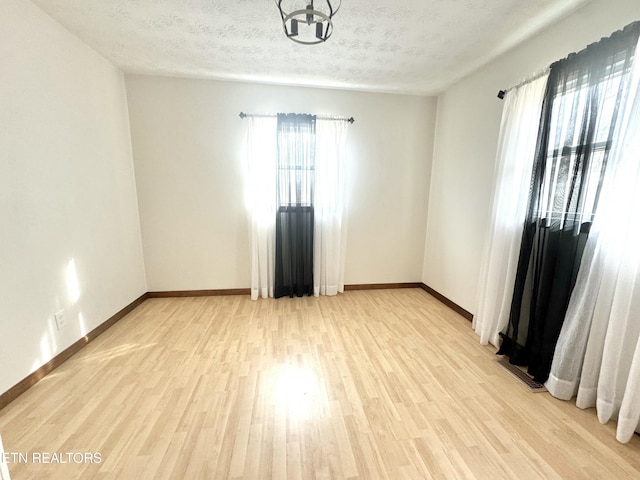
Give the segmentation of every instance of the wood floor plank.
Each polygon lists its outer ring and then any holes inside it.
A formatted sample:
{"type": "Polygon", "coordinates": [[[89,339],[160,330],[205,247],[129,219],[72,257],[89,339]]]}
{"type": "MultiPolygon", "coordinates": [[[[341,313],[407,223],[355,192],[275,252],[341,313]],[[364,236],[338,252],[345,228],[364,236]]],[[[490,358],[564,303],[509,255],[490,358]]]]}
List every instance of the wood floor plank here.
{"type": "Polygon", "coordinates": [[[640,478],[640,437],[623,446],[615,440],[615,424],[600,425],[593,409],[584,411],[544,393],[531,394],[497,364],[493,348],[481,346],[466,320],[420,289],[353,291],[337,296],[252,301],[243,296],[149,299],[0,412],[0,429],[7,452],[99,452],[102,463],[48,464],[33,462],[9,464],[12,478],[87,479],[369,479],[488,478],[547,479],[640,478]]]}

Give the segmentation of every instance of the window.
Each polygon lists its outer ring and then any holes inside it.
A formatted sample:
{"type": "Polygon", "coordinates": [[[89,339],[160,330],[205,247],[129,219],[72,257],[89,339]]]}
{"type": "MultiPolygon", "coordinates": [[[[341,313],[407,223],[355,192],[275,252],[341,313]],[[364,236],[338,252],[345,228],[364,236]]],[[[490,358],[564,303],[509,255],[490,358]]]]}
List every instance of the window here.
{"type": "Polygon", "coordinates": [[[548,226],[553,223],[558,223],[563,229],[567,222],[575,221],[578,225],[592,222],[598,205],[603,178],[612,144],[620,102],[625,90],[625,76],[628,72],[631,64],[629,56],[616,51],[606,66],[596,73],[583,63],[565,74],[558,85],[552,100],[547,155],[543,177],[538,214],[548,226]]]}
{"type": "Polygon", "coordinates": [[[277,172],[278,208],[297,206],[309,207],[313,205],[315,158],[315,117],[308,115],[301,115],[287,114],[278,117],[278,139],[277,172]]]}

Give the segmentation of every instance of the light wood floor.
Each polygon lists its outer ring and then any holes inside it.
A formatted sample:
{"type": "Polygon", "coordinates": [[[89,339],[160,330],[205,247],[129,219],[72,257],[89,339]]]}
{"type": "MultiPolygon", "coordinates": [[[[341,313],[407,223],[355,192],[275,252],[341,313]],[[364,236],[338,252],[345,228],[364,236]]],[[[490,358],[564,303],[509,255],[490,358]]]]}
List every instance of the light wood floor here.
{"type": "Polygon", "coordinates": [[[101,464],[9,464],[12,480],[93,478],[132,479],[271,479],[404,479],[448,478],[525,479],[609,479],[640,478],[640,436],[624,446],[615,440],[614,424],[599,425],[594,410],[582,411],[545,393],[531,394],[495,363],[494,349],[480,345],[468,322],[421,290],[354,291],[335,297],[251,301],[245,297],[150,299],[0,413],[0,429],[7,452],[99,452],[101,464]]]}

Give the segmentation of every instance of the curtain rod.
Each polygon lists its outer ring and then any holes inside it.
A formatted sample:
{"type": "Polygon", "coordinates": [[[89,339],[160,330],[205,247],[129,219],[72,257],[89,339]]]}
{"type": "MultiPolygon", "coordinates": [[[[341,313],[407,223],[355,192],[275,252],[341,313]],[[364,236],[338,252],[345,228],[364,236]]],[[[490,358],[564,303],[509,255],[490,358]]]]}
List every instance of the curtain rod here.
{"type": "MultiPolygon", "coordinates": [[[[347,118],[345,117],[320,116],[319,116],[315,117],[317,118],[325,120],[344,121],[348,122],[352,125],[356,120],[352,117],[347,118]]],[[[249,117],[274,118],[278,116],[275,114],[251,114],[240,112],[239,117],[242,119],[249,117]]]]}
{"type": "Polygon", "coordinates": [[[502,100],[505,96],[507,92],[520,87],[526,84],[536,80],[543,76],[543,75],[547,74],[551,67],[547,67],[542,70],[536,73],[530,77],[524,80],[517,84],[512,86],[505,90],[500,90],[497,95],[498,98],[502,100]]]}
{"type": "MultiPolygon", "coordinates": [[[[550,66],[535,74],[533,77],[526,80],[517,85],[513,86],[506,90],[500,90],[497,95],[498,98],[503,99],[506,93],[511,90],[519,87],[525,84],[535,80],[539,78],[552,68],[550,67],[564,60],[562,59],[555,62],[550,66]]],[[[640,21],[636,21],[627,25],[622,29],[615,32],[608,37],[609,38],[625,33],[629,33],[635,28],[639,28],[640,21]]],[[[606,39],[602,39],[600,42],[596,42],[587,46],[586,48],[576,53],[572,53],[563,59],[565,60],[575,55],[579,55],[601,42],[606,39]]]]}

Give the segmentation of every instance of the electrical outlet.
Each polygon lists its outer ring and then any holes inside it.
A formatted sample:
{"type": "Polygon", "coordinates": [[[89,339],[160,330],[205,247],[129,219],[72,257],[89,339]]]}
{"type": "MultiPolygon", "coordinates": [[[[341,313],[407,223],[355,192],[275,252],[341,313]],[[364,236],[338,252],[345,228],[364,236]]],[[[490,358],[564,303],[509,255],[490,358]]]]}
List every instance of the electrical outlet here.
{"type": "Polygon", "coordinates": [[[54,314],[54,317],[56,325],[57,330],[59,331],[63,329],[66,323],[66,320],[64,316],[64,310],[62,310],[54,314]]]}

